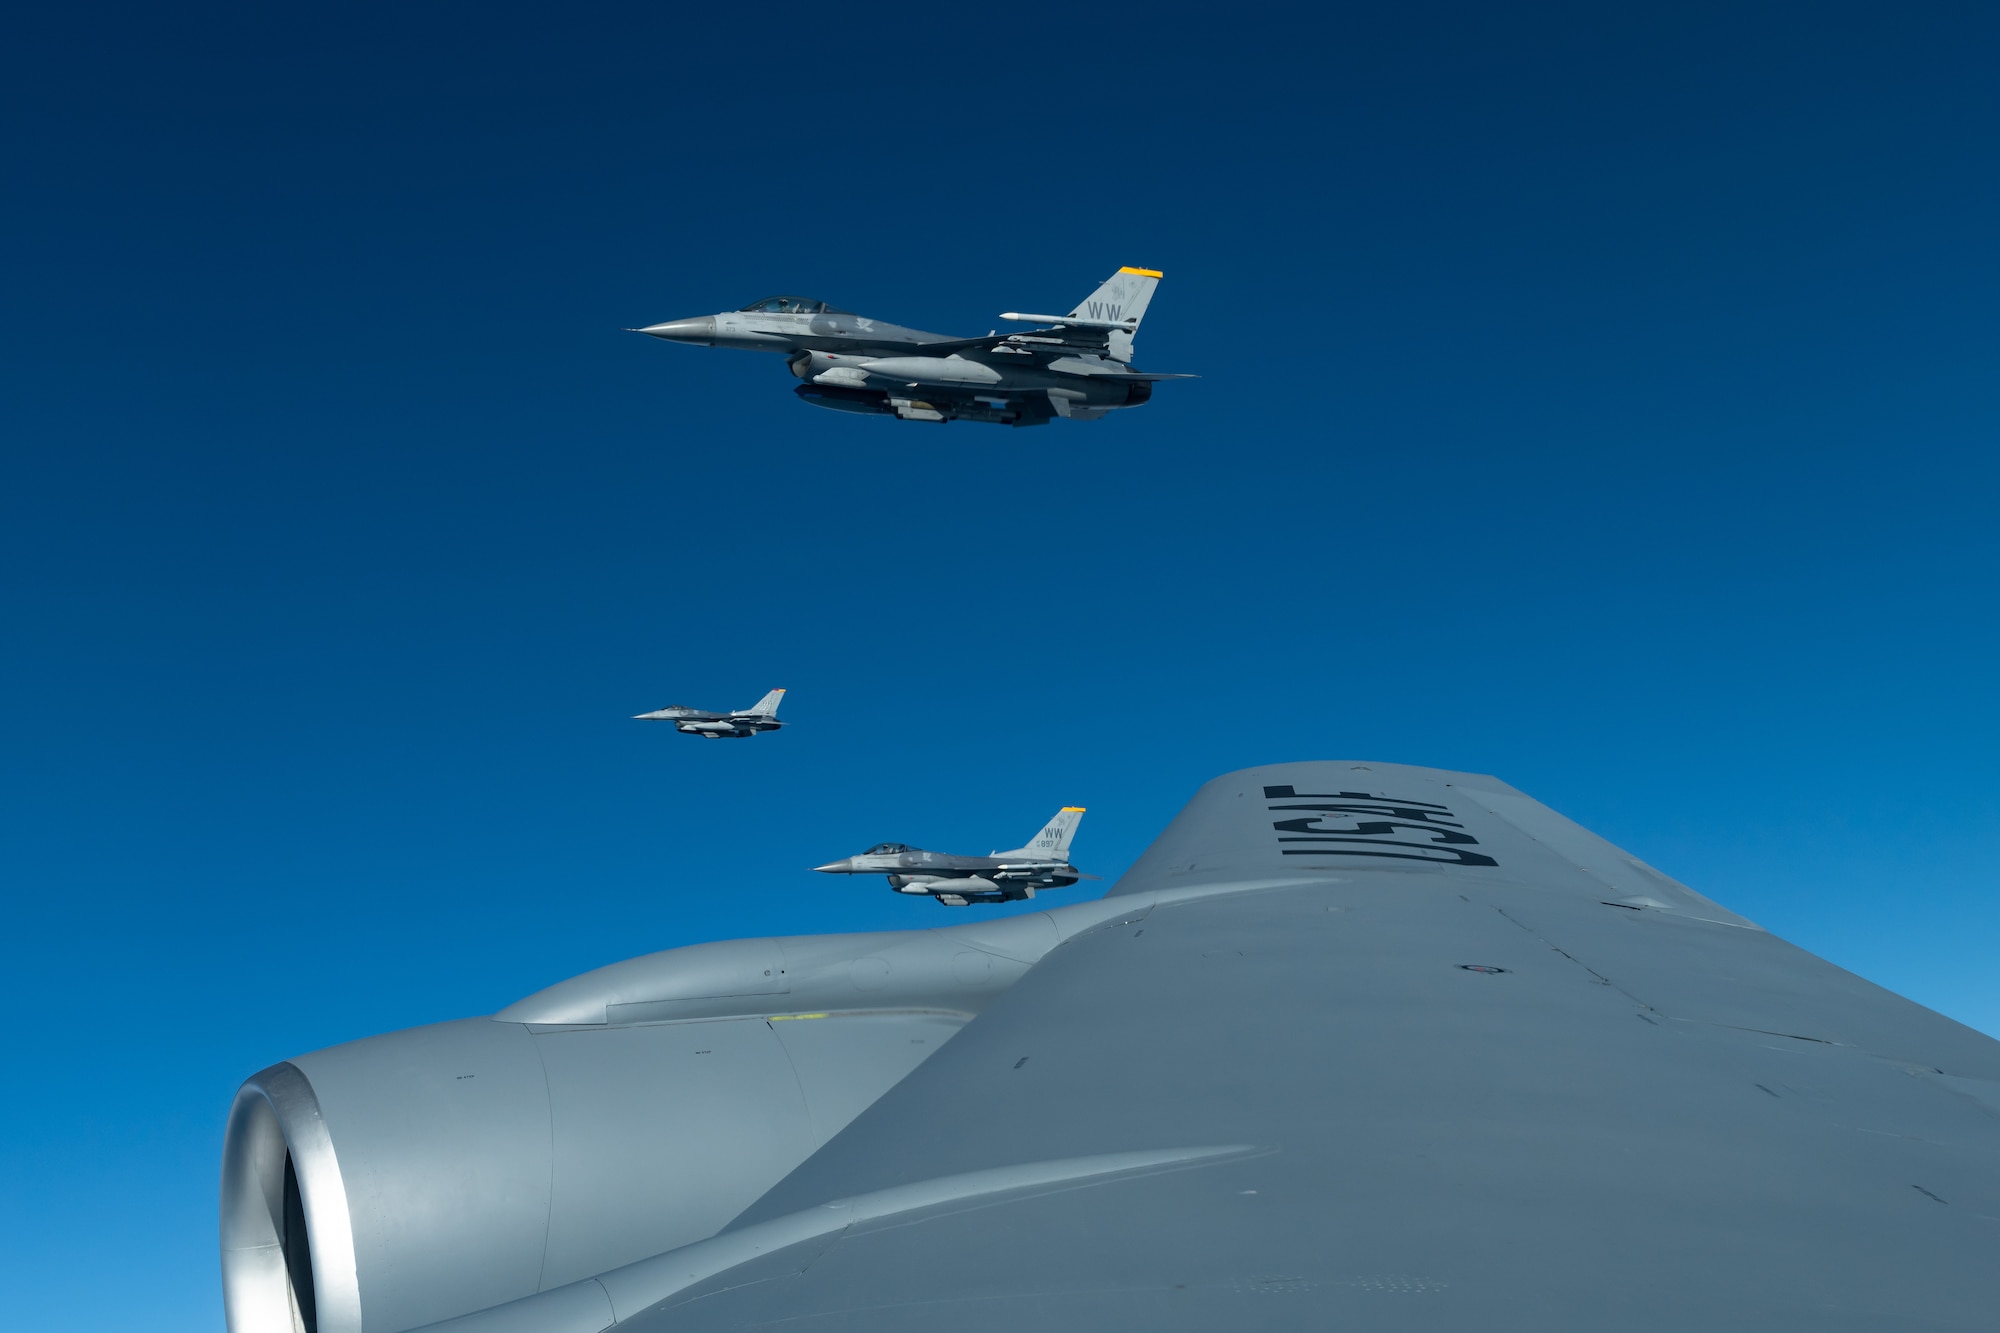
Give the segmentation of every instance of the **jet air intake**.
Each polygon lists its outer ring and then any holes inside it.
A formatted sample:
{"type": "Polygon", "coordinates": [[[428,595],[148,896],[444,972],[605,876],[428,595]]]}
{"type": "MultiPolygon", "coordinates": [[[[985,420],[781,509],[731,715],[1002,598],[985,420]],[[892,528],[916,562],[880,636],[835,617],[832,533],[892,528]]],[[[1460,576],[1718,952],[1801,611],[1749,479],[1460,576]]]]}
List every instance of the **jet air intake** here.
{"type": "Polygon", "coordinates": [[[225,1135],[219,1219],[227,1333],[397,1333],[562,1286],[712,1236],[933,1051],[1056,940],[1045,919],[980,924],[977,944],[946,930],[737,940],[673,949],[600,968],[523,999],[494,1016],[429,1025],[312,1052],[254,1074],[237,1093],[225,1135]]]}

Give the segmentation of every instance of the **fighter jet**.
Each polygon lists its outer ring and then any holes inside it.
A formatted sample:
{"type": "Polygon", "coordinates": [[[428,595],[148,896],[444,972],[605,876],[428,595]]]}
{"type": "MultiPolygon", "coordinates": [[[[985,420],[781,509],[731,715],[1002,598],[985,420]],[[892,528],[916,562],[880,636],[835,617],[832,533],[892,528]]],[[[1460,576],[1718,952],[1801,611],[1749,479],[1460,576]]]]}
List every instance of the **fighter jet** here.
{"type": "Polygon", "coordinates": [[[1124,266],[1066,316],[1006,312],[999,319],[1040,325],[1028,331],[965,339],[929,333],[869,318],[802,296],[773,296],[734,311],[661,323],[634,330],[669,341],[779,353],[801,381],[794,394],[819,407],[930,422],[969,420],[1019,426],[1042,425],[1057,416],[1085,421],[1148,402],[1155,382],[1193,376],[1141,372],[1131,366],[1134,337],[1162,273],[1155,270],[1124,266]]]}
{"type": "Polygon", "coordinates": [[[886,874],[890,888],[899,893],[918,896],[928,895],[947,907],[1032,899],[1039,889],[1066,887],[1088,877],[1068,863],[1068,848],[1084,809],[1064,806],[1025,847],[980,857],[931,852],[898,843],[881,843],[856,856],[815,867],[816,872],[835,874],[886,874]]]}
{"type": "Polygon", "coordinates": [[[650,712],[634,715],[636,720],[663,720],[673,722],[680,733],[700,735],[712,739],[750,737],[765,731],[775,731],[783,726],[775,716],[786,690],[780,688],[772,690],[749,709],[721,713],[677,705],[672,705],[650,712]]]}

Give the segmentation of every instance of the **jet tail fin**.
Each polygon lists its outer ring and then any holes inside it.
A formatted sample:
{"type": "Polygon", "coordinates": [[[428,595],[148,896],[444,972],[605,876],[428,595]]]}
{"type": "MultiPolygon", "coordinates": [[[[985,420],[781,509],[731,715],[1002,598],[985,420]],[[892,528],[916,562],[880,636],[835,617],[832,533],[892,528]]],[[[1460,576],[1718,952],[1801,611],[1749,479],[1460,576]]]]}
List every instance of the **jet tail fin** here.
{"type": "Polygon", "coordinates": [[[779,706],[786,691],[782,688],[772,690],[749,709],[743,710],[746,715],[774,717],[778,711],[779,706]]]}
{"type": "Polygon", "coordinates": [[[1159,271],[1127,266],[1122,268],[1069,313],[1076,318],[1129,323],[1129,329],[1113,329],[1108,334],[1110,356],[1122,362],[1130,362],[1132,355],[1133,337],[1163,274],[1159,271]]]}
{"type": "Polygon", "coordinates": [[[1066,861],[1069,854],[1069,848],[1079,821],[1085,810],[1080,807],[1063,807],[1026,846],[1008,851],[993,853],[997,856],[1017,856],[1066,861]]]}

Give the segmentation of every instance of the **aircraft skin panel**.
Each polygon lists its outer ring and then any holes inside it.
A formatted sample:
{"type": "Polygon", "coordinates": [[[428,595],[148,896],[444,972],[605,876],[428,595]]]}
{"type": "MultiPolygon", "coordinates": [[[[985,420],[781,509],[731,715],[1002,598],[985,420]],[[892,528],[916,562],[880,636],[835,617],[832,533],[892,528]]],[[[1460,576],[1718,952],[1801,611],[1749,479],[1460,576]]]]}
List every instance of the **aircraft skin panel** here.
{"type": "Polygon", "coordinates": [[[774,1179],[812,1149],[801,1085],[784,1045],[768,1022],[743,1019],[703,1023],[695,1033],[683,1025],[657,1024],[537,1035],[535,1042],[548,1074],[553,1129],[547,1240],[537,1287],[544,1289],[591,1277],[611,1263],[629,1262],[703,1238],[674,1225],[687,1215],[727,1215],[758,1171],[743,1164],[764,1164],[765,1179],[774,1179]],[[736,1098],[734,1114],[719,1118],[686,1091],[718,1077],[755,1095],[736,1098]],[[699,1134],[709,1151],[690,1156],[679,1145],[699,1134]],[[683,1201],[673,1213],[657,1207],[664,1196],[683,1201]],[[610,1142],[623,1146],[616,1154],[603,1151],[610,1142]]]}
{"type": "MultiPolygon", "coordinates": [[[[817,1018],[799,1017],[771,1025],[796,1072],[807,1105],[812,1130],[822,1141],[831,1137],[876,1099],[881,1089],[892,1085],[958,1033],[964,1017],[939,1013],[873,1014],[859,1020],[830,1014],[817,1018]]],[[[983,965],[984,956],[966,952],[957,957],[976,959],[983,965]]]]}
{"type": "Polygon", "coordinates": [[[1756,924],[1701,895],[1602,838],[1496,779],[1470,776],[1454,785],[1454,793],[1463,792],[1477,808],[1487,811],[1549,849],[1612,891],[1604,896],[1615,899],[1658,897],[1661,907],[1753,929],[1756,924]]]}
{"type": "Polygon", "coordinates": [[[1156,1172],[1000,1194],[872,1221],[740,1264],[617,1325],[657,1333],[783,1326],[789,1333],[1144,1329],[1597,1330],[1987,1330],[2000,1301],[2000,1044],[1823,962],[1656,876],[1580,860],[1610,847],[1488,777],[1385,765],[1296,764],[1249,770],[1211,782],[1112,892],[1133,897],[1133,914],[1071,937],[729,1226],[723,1235],[858,1195],[1020,1164],[1225,1143],[1261,1149],[1156,1172]],[[1468,788],[1515,797],[1490,810],[1468,788]]]}

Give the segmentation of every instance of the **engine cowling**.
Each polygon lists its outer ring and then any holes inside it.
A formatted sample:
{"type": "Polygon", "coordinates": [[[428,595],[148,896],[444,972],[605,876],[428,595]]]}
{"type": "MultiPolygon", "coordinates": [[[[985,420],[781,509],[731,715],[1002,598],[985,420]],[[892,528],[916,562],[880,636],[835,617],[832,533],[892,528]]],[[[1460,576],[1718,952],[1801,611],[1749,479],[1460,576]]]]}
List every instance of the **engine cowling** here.
{"type": "Polygon", "coordinates": [[[651,954],[571,979],[488,1017],[434,1024],[320,1050],[258,1072],[239,1089],[225,1137],[222,1210],[223,1273],[229,1333],[396,1333],[575,1281],[712,1235],[937,1048],[1057,940],[1053,923],[1038,915],[939,931],[732,941],[651,954]]]}

